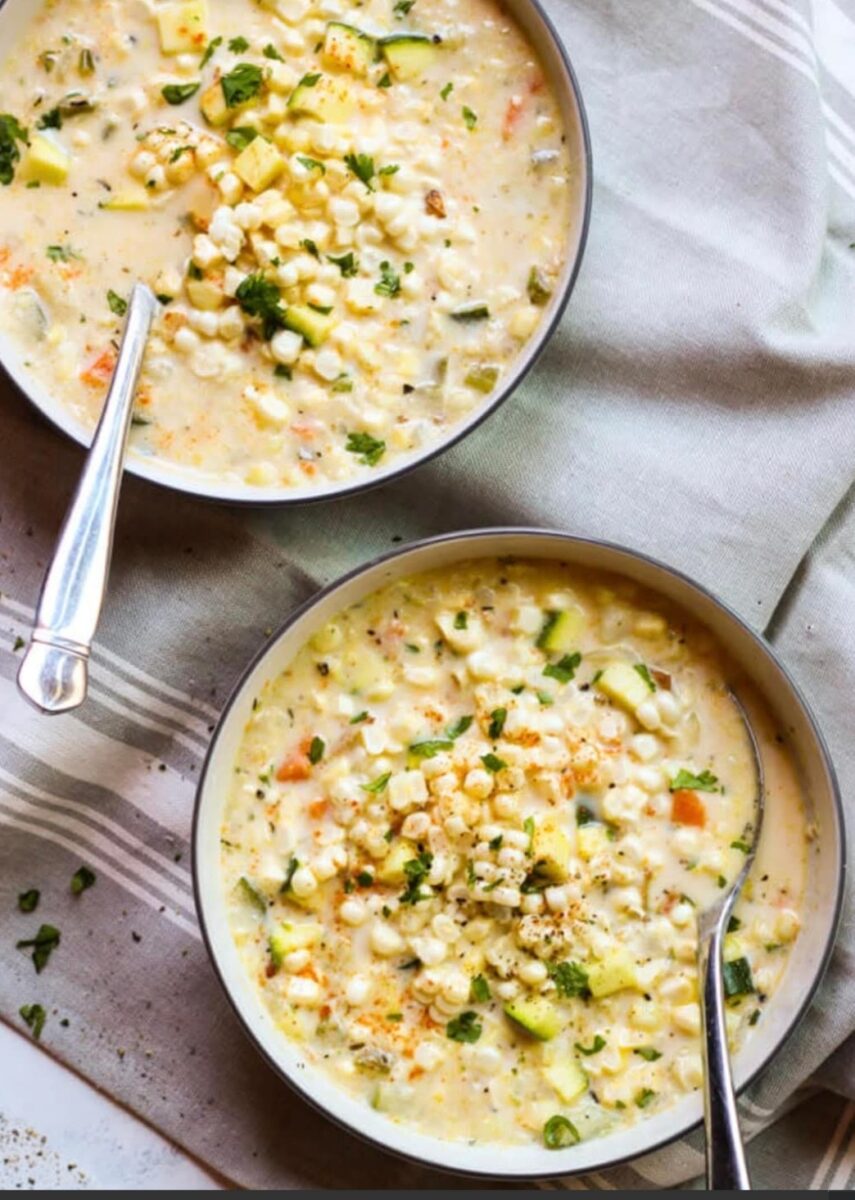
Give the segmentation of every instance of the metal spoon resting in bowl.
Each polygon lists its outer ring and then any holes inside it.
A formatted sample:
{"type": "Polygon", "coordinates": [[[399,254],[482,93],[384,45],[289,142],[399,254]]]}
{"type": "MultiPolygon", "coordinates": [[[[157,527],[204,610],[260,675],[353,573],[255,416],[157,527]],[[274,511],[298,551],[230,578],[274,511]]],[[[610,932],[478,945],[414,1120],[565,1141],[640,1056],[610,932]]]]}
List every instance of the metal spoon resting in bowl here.
{"type": "Polygon", "coordinates": [[[730,697],[741,717],[754,761],[756,784],[751,843],[741,868],[725,893],[699,915],[698,924],[699,933],[698,962],[702,1024],[702,1053],[704,1065],[704,1101],[706,1148],[706,1176],[708,1190],[751,1190],[739,1123],[728,1049],[723,978],[723,944],[733,908],[752,867],[760,837],[765,805],[765,777],[758,742],[743,704],[731,690],[730,697]]]}
{"type": "Polygon", "coordinates": [[[42,712],[54,714],[76,709],[86,698],[88,683],[88,661],[107,585],[117,505],[134,399],[151,325],[159,304],[150,289],[138,282],[132,292],[116,367],[103,411],[79,482],[43,584],[31,640],[18,672],[18,688],[42,712]]]}

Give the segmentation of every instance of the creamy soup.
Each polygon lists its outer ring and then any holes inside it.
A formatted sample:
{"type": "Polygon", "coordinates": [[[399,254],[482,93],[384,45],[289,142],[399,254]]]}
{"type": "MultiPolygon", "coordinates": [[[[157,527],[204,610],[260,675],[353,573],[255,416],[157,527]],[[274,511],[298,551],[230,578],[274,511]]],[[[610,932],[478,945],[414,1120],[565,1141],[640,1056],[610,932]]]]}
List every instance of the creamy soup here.
{"type": "MultiPolygon", "coordinates": [[[[396,582],[349,609],[321,630],[256,698],[235,765],[235,781],[222,826],[222,874],[236,947],[258,994],[285,1037],[297,1039],[307,1060],[389,1117],[443,1138],[565,1146],[657,1113],[700,1086],[697,917],[734,879],[751,845],[756,772],[743,721],[730,696],[726,662],[709,633],[658,598],[618,578],[592,576],[557,563],[487,560],[396,582]]],[[[795,768],[766,715],[754,714],[766,768],[768,819],[755,865],[726,938],[727,1026],[737,1048],[763,1018],[799,929],[807,834],[795,768]]]]}
{"type": "Polygon", "coordinates": [[[136,406],[133,453],[167,459],[213,477],[267,486],[304,487],[363,477],[444,437],[496,389],[544,317],[564,262],[578,193],[578,158],[567,142],[556,100],[532,49],[495,0],[265,0],[47,0],[4,64],[0,123],[0,313],[28,354],[28,367],[90,427],[97,419],[113,367],[122,319],[133,280],[148,281],[162,303],[136,406]]]}

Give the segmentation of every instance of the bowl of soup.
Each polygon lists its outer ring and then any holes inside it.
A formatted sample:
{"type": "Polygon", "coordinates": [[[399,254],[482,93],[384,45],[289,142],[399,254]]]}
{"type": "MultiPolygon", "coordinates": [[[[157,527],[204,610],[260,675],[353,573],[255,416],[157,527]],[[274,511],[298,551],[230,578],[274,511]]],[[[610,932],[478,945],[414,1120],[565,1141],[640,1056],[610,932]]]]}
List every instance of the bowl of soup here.
{"type": "Polygon", "coordinates": [[[730,886],[750,845],[757,779],[738,696],[759,742],[765,774],[767,815],[754,868],[736,907],[724,947],[727,1023],[737,1086],[743,1089],[780,1047],[814,995],[834,939],[843,881],[842,817],[832,766],[806,704],[768,646],[713,596],[673,570],[622,548],[556,533],[510,530],[452,535],[399,550],[337,582],[289,619],[240,681],[214,736],[198,796],[194,833],[195,878],[201,925],[219,977],[248,1034],[275,1069],[305,1098],[361,1136],[421,1162],[478,1175],[527,1178],[599,1169],[647,1152],[695,1127],[702,1115],[697,916],[730,886]]]}
{"type": "Polygon", "coordinates": [[[92,435],[116,359],[118,338],[132,282],[143,278],[161,300],[136,401],[127,469],[150,480],[213,498],[257,502],[320,499],[379,483],[426,459],[473,429],[519,383],[558,323],[578,271],[587,229],[591,187],[590,147],[581,97],[565,50],[537,2],[488,0],[374,0],[350,10],[337,0],[132,0],[54,0],[50,3],[7,0],[1,6],[3,109],[0,118],[0,357],[9,375],[54,423],[84,445],[92,435]]]}

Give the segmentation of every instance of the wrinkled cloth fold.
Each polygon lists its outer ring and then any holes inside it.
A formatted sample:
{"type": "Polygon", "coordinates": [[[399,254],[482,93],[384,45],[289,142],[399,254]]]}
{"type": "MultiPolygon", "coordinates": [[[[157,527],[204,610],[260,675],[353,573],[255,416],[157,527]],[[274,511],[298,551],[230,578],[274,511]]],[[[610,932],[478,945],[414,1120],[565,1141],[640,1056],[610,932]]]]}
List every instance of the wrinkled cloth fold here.
{"type": "MultiPolygon", "coordinates": [[[[46,720],[16,695],[14,678],[47,560],[80,466],[82,454],[43,423],[5,383],[0,391],[0,1016],[20,1026],[20,1005],[40,1002],[48,1011],[42,1045],[227,1177],[247,1187],[458,1187],[462,1181],[394,1159],[329,1124],[279,1081],[244,1038],[207,962],[194,912],[188,846],[195,783],[214,721],[243,666],[294,607],[335,576],[403,540],[461,528],[506,524],[560,528],[631,545],[692,574],[770,637],[812,702],[828,737],[850,814],[855,793],[855,728],[848,699],[855,691],[855,13],[850,0],[552,0],[547,6],[574,61],[589,110],[595,163],[594,214],[585,262],[566,316],[538,365],[515,395],[470,438],[416,473],[349,502],[247,516],[199,504],[128,479],[123,492],[109,595],[93,659],[91,698],[77,714],[46,720]],[[61,944],[40,976],[16,943],[45,921],[61,929],[61,944]],[[68,881],[82,862],[96,870],[97,885],[75,898],[68,881]],[[43,892],[37,914],[18,913],[16,895],[32,886],[43,892]]],[[[756,1187],[846,1188],[855,1168],[855,920],[850,897],[829,975],[800,1030],[740,1103],[756,1187]]],[[[704,1164],[698,1133],[637,1162],[582,1181],[590,1188],[671,1186],[698,1178],[704,1164]]]]}

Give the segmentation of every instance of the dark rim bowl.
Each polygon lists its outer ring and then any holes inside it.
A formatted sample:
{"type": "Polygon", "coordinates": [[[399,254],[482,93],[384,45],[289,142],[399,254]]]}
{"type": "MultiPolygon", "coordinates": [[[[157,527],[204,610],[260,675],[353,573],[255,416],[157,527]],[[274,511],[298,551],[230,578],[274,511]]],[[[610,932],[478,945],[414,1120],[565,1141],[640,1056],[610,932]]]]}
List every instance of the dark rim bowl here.
{"type": "MultiPolygon", "coordinates": [[[[505,0],[506,6],[531,43],[556,93],[579,175],[574,220],[560,282],[538,328],[512,364],[499,389],[449,430],[446,436],[423,448],[353,481],[306,488],[259,487],[242,482],[225,481],[155,458],[129,453],[126,465],[127,472],[157,485],[177,490],[198,498],[244,506],[266,508],[315,503],[354,495],[392,482],[447,450],[473,431],[513,393],[531,369],[558,326],[578,277],[588,233],[592,200],[592,156],[589,128],[578,80],[561,39],[538,0],[505,0]]],[[[0,329],[0,370],[52,424],[83,447],[88,447],[93,434],[28,371],[14,342],[0,329]]],[[[0,0],[0,43],[9,45],[32,17],[32,0],[0,0]]]]}
{"type": "Polygon", "coordinates": [[[785,974],[747,1044],[734,1058],[737,1089],[744,1090],[781,1049],[811,1004],[828,962],[840,917],[846,870],[844,816],[837,783],[826,745],[805,700],[770,646],[721,600],[683,574],[654,559],[610,543],[537,529],[488,529],[446,535],[402,547],[341,577],[295,611],[252,661],[228,701],[212,741],[200,779],[192,832],[194,888],[201,929],[218,977],[246,1033],[276,1072],[303,1098],[344,1127],[380,1147],[427,1166],[485,1178],[530,1179],[597,1171],[643,1156],[687,1134],[702,1121],[702,1103],[698,1092],[626,1129],[556,1152],[541,1146],[472,1145],[435,1139],[389,1119],[343,1091],[303,1059],[299,1047],[277,1030],[243,970],[229,930],[219,872],[219,824],[231,782],[234,757],[256,695],[266,680],[278,674],[313,633],[344,608],[395,578],[473,558],[512,556],[566,561],[584,569],[610,571],[631,578],[672,600],[709,628],[739,672],[739,680],[758,696],[788,739],[798,764],[810,817],[819,832],[808,849],[806,893],[802,911],[804,931],[795,943],[785,974]]]}

